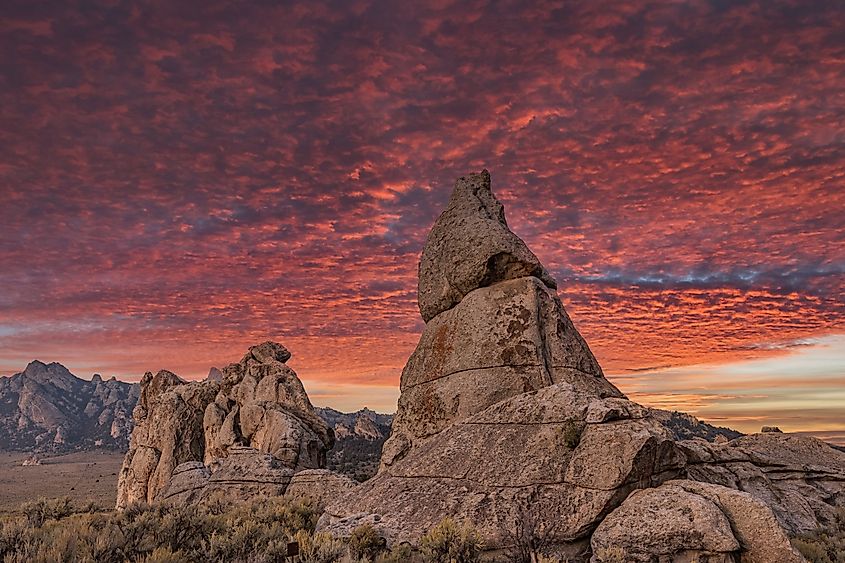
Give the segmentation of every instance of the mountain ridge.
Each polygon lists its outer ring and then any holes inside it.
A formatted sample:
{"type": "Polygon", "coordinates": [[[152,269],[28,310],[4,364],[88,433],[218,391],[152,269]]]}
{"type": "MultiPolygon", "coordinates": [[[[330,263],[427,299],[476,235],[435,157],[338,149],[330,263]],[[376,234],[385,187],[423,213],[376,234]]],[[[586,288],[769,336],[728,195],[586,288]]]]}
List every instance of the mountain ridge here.
{"type": "Polygon", "coordinates": [[[62,452],[93,448],[126,449],[132,428],[132,410],[138,399],[139,391],[137,384],[122,382],[113,377],[105,381],[98,373],[90,380],[80,379],[58,362],[45,363],[34,359],[21,373],[0,377],[0,449],[15,451],[62,452]]]}

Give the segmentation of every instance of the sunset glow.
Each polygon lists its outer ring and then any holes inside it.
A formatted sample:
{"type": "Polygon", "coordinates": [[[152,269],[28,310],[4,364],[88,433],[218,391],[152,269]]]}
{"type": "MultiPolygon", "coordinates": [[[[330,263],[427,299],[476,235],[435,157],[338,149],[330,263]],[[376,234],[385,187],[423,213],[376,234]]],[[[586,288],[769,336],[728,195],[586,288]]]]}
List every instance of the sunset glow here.
{"type": "Polygon", "coordinates": [[[286,345],[314,403],[348,410],[363,407],[394,411],[400,373],[423,328],[416,302],[417,263],[426,235],[460,174],[488,167],[512,229],[526,241],[558,282],[560,298],[612,381],[636,402],[690,412],[710,422],[752,432],[767,423],[791,431],[827,432],[845,444],[845,30],[845,5],[832,1],[429,2],[173,3],[54,2],[51,10],[12,0],[0,19],[0,334],[0,375],[20,372],[31,359],[61,362],[82,378],[96,372],[138,382],[143,372],[165,368],[192,379],[240,358],[248,346],[271,338],[286,345]]]}

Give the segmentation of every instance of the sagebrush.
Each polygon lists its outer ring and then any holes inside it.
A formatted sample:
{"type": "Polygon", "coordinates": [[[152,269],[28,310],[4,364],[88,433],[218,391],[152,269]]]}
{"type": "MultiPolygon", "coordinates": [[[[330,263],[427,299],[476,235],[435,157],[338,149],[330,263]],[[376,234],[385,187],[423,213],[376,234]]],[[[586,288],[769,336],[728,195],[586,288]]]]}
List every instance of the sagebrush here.
{"type": "Polygon", "coordinates": [[[25,504],[18,513],[0,517],[0,560],[4,563],[45,563],[66,562],[103,563],[273,563],[286,561],[288,543],[297,542],[299,549],[298,563],[395,563],[412,561],[422,563],[472,563],[477,561],[483,546],[479,534],[470,526],[457,524],[449,520],[442,522],[423,538],[423,549],[417,553],[405,544],[388,549],[386,541],[374,527],[367,525],[358,527],[343,541],[328,534],[315,532],[319,512],[315,504],[276,497],[263,499],[233,507],[222,503],[189,506],[134,504],[119,512],[108,512],[90,505],[76,507],[67,499],[40,500],[25,504]]]}

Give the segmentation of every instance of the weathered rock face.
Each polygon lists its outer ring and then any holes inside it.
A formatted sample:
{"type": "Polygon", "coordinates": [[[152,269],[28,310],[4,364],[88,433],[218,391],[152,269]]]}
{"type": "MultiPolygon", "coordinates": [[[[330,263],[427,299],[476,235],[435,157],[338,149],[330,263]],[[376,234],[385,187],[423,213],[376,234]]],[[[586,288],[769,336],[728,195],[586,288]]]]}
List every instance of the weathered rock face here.
{"type": "Polygon", "coordinates": [[[117,508],[123,508],[133,502],[153,502],[168,485],[174,469],[183,462],[202,459],[204,444],[202,413],[217,391],[216,384],[205,382],[188,384],[171,372],[163,370],[154,375],[150,372],[146,373],[141,382],[141,397],[133,412],[135,427],[130,438],[130,445],[119,476],[117,508]]]}
{"type": "Polygon", "coordinates": [[[380,473],[328,507],[320,526],[336,532],[350,516],[362,514],[378,515],[378,528],[393,541],[414,543],[447,514],[472,523],[484,534],[489,548],[507,546],[513,523],[526,505],[539,519],[538,524],[552,533],[555,543],[573,542],[588,537],[594,526],[635,488],[655,484],[678,475],[685,459],[677,453],[669,431],[648,416],[648,410],[624,399],[592,397],[566,382],[512,397],[452,425],[408,450],[402,458],[390,461],[387,451],[383,457],[384,466],[380,473]]]}
{"type": "MultiPolygon", "coordinates": [[[[435,434],[453,423],[479,412],[500,401],[553,384],[567,382],[591,397],[622,397],[620,392],[604,378],[600,367],[581,336],[574,327],[556,295],[535,277],[523,277],[474,290],[455,307],[429,321],[417,347],[403,371],[399,406],[386,451],[396,451],[396,446],[435,434]]],[[[394,459],[382,458],[389,465],[394,459]]]]}
{"type": "Polygon", "coordinates": [[[141,399],[134,413],[136,425],[119,479],[117,509],[136,501],[196,502],[216,499],[232,501],[248,499],[254,495],[283,495],[295,471],[325,466],[325,452],[333,443],[333,433],[316,414],[298,377],[285,363],[291,354],[280,344],[268,342],[251,348],[241,361],[224,368],[221,381],[185,382],[172,373],[163,371],[154,376],[148,373],[142,382],[141,399]]]}
{"type": "Polygon", "coordinates": [[[316,414],[298,377],[285,363],[291,354],[281,345],[269,342],[251,348],[241,361],[224,368],[220,391],[213,402],[206,407],[204,416],[205,446],[205,461],[209,463],[216,458],[225,457],[225,452],[233,445],[248,446],[269,454],[294,470],[325,467],[325,451],[333,446],[334,436],[324,421],[316,414]]]}
{"type": "Polygon", "coordinates": [[[782,526],[791,534],[808,533],[820,527],[830,527],[836,523],[835,511],[837,507],[845,507],[845,454],[814,438],[778,433],[766,433],[745,436],[722,444],[709,443],[701,441],[681,441],[679,445],[688,459],[686,473],[689,479],[717,484],[751,493],[771,508],[782,526]]]}
{"type": "Polygon", "coordinates": [[[290,498],[309,499],[315,500],[318,506],[323,506],[328,502],[332,501],[357,486],[357,482],[344,475],[324,469],[312,469],[298,472],[292,478],[285,492],[285,496],[290,498]]]}
{"type": "Polygon", "coordinates": [[[657,560],[669,563],[687,563],[692,561],[774,563],[800,563],[804,559],[793,550],[788,538],[769,507],[748,493],[716,485],[680,480],[668,482],[656,488],[635,491],[599,525],[592,537],[593,563],[611,563],[620,561],[650,563],[657,560]]]}
{"type": "Polygon", "coordinates": [[[703,559],[708,562],[731,563],[736,560],[732,556],[740,550],[740,546],[733,534],[727,517],[710,501],[698,495],[692,494],[675,485],[664,485],[657,488],[640,490],[632,493],[622,505],[603,520],[592,537],[593,560],[597,563],[620,561],[635,563],[650,563],[655,560],[671,562],[689,562],[703,559]]]}
{"type": "Polygon", "coordinates": [[[249,500],[258,497],[279,496],[284,494],[294,474],[294,470],[284,465],[281,461],[269,454],[260,452],[252,448],[241,446],[234,446],[229,449],[227,456],[215,461],[210,467],[195,461],[179,465],[174,472],[172,481],[158,500],[183,504],[214,501],[219,501],[231,503],[249,500]]]}
{"type": "Polygon", "coordinates": [[[419,267],[419,305],[422,316],[426,322],[457,304],[466,295],[473,290],[505,280],[528,276],[537,278],[550,288],[556,288],[555,282],[520,238],[509,230],[505,218],[503,206],[492,193],[489,173],[485,171],[457,179],[448,207],[436,222],[427,239],[419,267]]]}
{"type": "Polygon", "coordinates": [[[384,447],[380,473],[327,508],[319,526],[340,534],[354,521],[370,518],[390,540],[414,542],[446,515],[471,522],[483,533],[489,549],[506,547],[513,523],[527,504],[556,543],[583,543],[598,523],[635,488],[655,485],[680,473],[685,461],[665,427],[651,417],[649,411],[625,399],[604,377],[597,361],[569,318],[553,289],[555,284],[521,240],[508,230],[501,205],[491,194],[487,172],[458,180],[448,210],[441,216],[428,239],[420,267],[420,307],[427,324],[417,348],[403,371],[399,404],[392,435],[384,447]]]}

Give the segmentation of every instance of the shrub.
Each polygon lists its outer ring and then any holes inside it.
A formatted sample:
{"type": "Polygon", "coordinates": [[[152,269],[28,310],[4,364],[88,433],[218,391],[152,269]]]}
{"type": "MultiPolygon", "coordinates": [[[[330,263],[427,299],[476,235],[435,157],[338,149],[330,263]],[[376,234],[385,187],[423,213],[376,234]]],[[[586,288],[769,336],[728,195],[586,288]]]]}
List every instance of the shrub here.
{"type": "Polygon", "coordinates": [[[817,530],[813,533],[801,535],[792,539],[793,546],[811,563],[845,563],[845,508],[840,507],[836,509],[835,524],[828,528],[817,530]]]}
{"type": "Polygon", "coordinates": [[[356,560],[363,560],[372,561],[380,554],[386,550],[386,540],[380,536],[373,526],[369,524],[363,524],[353,530],[349,539],[348,544],[350,555],[356,560]]]}
{"type": "Polygon", "coordinates": [[[411,561],[417,561],[419,560],[414,558],[414,553],[411,547],[406,544],[400,544],[402,545],[395,546],[389,551],[382,554],[376,559],[376,563],[407,563],[411,561]]]}
{"type": "Polygon", "coordinates": [[[293,538],[299,545],[299,555],[301,563],[332,563],[339,562],[347,552],[347,547],[343,542],[326,533],[319,533],[311,535],[306,530],[300,530],[293,538]]]}
{"type": "Polygon", "coordinates": [[[560,433],[561,432],[561,440],[568,449],[573,450],[579,445],[584,428],[583,423],[573,420],[569,420],[563,423],[560,433]]]}
{"type": "Polygon", "coordinates": [[[86,507],[76,510],[62,499],[55,501],[42,500],[26,505],[24,515],[0,517],[0,560],[5,563],[74,562],[120,563],[125,562],[147,563],[188,562],[211,563],[219,562],[268,563],[285,560],[288,542],[294,538],[312,549],[311,559],[302,560],[311,563],[326,563],[339,560],[338,552],[345,553],[345,545],[325,535],[312,536],[317,515],[308,503],[288,501],[282,498],[265,499],[235,507],[224,508],[219,504],[212,507],[134,504],[122,512],[110,513],[93,512],[96,508],[86,507]]]}
{"type": "Polygon", "coordinates": [[[483,542],[479,533],[468,524],[460,525],[450,518],[445,518],[420,539],[420,549],[426,560],[432,563],[470,563],[478,561],[483,548],[483,542]]]}
{"type": "Polygon", "coordinates": [[[22,507],[22,511],[26,517],[30,525],[36,527],[41,527],[48,520],[59,520],[68,516],[74,513],[71,499],[67,497],[50,500],[43,498],[31,502],[25,503],[22,507]]]}
{"type": "Polygon", "coordinates": [[[184,554],[179,551],[174,551],[167,547],[159,547],[154,550],[148,555],[139,560],[139,563],[184,563],[186,559],[184,554]]]}

